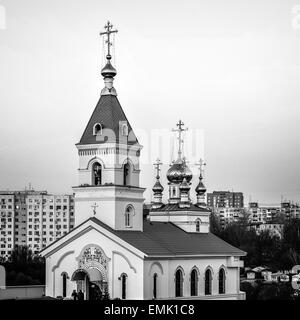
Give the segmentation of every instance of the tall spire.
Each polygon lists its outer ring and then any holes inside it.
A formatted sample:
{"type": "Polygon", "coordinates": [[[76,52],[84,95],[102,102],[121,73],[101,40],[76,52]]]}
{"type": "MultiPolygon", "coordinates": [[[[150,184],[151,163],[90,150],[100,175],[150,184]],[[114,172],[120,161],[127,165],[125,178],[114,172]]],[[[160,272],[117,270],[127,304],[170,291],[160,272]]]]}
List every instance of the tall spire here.
{"type": "Polygon", "coordinates": [[[160,159],[157,159],[155,163],[153,164],[156,171],[156,182],[153,187],[152,189],[154,193],[154,201],[152,205],[152,208],[160,208],[162,205],[162,194],[164,189],[160,182],[160,177],[159,172],[161,171],[160,167],[162,164],[160,161],[160,159]]]}
{"type": "Polygon", "coordinates": [[[197,204],[201,206],[206,206],[205,199],[205,195],[206,189],[202,181],[203,180],[204,168],[204,166],[207,164],[202,160],[204,159],[200,159],[198,163],[195,164],[199,166],[200,175],[199,173],[199,182],[196,188],[195,189],[197,196],[197,204]]]}
{"type": "Polygon", "coordinates": [[[115,88],[113,86],[113,80],[117,73],[116,69],[113,67],[110,61],[112,57],[111,54],[111,50],[110,50],[112,45],[111,38],[111,34],[116,33],[119,31],[117,30],[112,30],[113,26],[109,21],[108,21],[106,25],[103,27],[107,30],[105,31],[100,33],[100,36],[107,36],[107,38],[105,42],[107,45],[106,64],[102,70],[101,73],[104,78],[105,88],[102,89],[101,94],[102,95],[117,95],[115,88]]]}
{"type": "Polygon", "coordinates": [[[183,142],[184,142],[183,139],[182,134],[183,132],[188,130],[188,128],[183,129],[184,124],[181,119],[176,125],[179,128],[177,129],[172,129],[173,132],[178,132],[178,138],[177,138],[179,142],[178,147],[178,160],[182,160],[183,142]]]}

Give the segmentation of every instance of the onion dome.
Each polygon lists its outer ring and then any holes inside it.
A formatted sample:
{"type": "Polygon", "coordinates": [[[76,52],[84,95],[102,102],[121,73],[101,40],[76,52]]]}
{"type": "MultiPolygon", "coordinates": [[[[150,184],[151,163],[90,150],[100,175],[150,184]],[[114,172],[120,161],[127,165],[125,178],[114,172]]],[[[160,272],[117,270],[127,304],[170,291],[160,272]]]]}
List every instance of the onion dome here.
{"type": "Polygon", "coordinates": [[[183,180],[185,177],[188,183],[192,180],[192,173],[184,161],[179,158],[173,163],[167,172],[167,178],[169,181],[170,182],[175,183],[179,183],[183,182],[183,180]]]}
{"type": "Polygon", "coordinates": [[[188,192],[190,190],[190,186],[186,178],[187,177],[184,177],[182,182],[179,187],[180,191],[183,192],[188,192]]]}
{"type": "Polygon", "coordinates": [[[206,190],[206,189],[202,181],[203,177],[202,179],[202,175],[200,175],[199,180],[199,182],[196,188],[195,189],[195,190],[197,194],[197,195],[201,195],[205,194],[206,190]]]}
{"type": "Polygon", "coordinates": [[[164,189],[159,180],[158,178],[152,189],[154,193],[162,193],[164,189]]]}
{"type": "Polygon", "coordinates": [[[102,76],[105,78],[114,78],[116,76],[117,72],[115,68],[114,68],[110,62],[111,57],[109,54],[107,57],[107,62],[106,64],[101,71],[102,76]]]}

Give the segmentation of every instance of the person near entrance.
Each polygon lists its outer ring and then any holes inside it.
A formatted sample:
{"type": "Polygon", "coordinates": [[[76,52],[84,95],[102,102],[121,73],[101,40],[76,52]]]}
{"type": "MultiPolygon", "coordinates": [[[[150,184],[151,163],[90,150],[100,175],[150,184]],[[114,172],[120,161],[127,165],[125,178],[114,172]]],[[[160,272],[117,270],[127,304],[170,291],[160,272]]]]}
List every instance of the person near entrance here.
{"type": "Polygon", "coordinates": [[[75,291],[77,290],[73,290],[72,294],[71,295],[73,298],[73,300],[77,300],[78,296],[77,292],[75,291]]]}
{"type": "Polygon", "coordinates": [[[84,300],[84,294],[81,289],[80,291],[79,289],[78,296],[78,300],[84,300]]]}

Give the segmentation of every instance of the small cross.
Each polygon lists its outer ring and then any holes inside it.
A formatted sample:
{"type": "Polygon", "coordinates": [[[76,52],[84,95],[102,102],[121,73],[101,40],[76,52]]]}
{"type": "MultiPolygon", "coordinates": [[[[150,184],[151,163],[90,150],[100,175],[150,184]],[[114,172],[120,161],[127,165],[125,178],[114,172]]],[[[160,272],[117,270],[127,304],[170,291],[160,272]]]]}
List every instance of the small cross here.
{"type": "Polygon", "coordinates": [[[95,203],[91,206],[93,209],[93,214],[96,215],[96,208],[100,206],[97,205],[97,203],[95,203]]]}
{"type": "Polygon", "coordinates": [[[163,164],[161,163],[159,158],[157,158],[156,163],[153,164],[156,170],[156,178],[159,179],[159,172],[161,171],[160,166],[163,164]]]}
{"type": "Polygon", "coordinates": [[[116,33],[119,31],[117,30],[112,30],[113,26],[113,25],[108,21],[106,25],[103,27],[108,31],[102,32],[101,31],[100,36],[105,35],[107,35],[107,38],[106,43],[108,47],[107,54],[107,58],[110,59],[111,57],[110,52],[110,48],[112,45],[112,44],[110,40],[110,36],[112,33],[116,33]]]}
{"type": "Polygon", "coordinates": [[[179,146],[178,153],[179,159],[181,159],[182,151],[183,141],[182,136],[182,132],[186,131],[189,129],[187,128],[183,129],[184,123],[183,124],[182,120],[179,120],[179,122],[175,125],[179,128],[177,129],[172,129],[173,132],[178,132],[178,136],[179,146]]]}
{"type": "Polygon", "coordinates": [[[206,164],[203,160],[202,157],[197,164],[196,162],[197,167],[198,166],[199,166],[200,176],[202,177],[204,173],[204,166],[206,166],[206,164]]]}

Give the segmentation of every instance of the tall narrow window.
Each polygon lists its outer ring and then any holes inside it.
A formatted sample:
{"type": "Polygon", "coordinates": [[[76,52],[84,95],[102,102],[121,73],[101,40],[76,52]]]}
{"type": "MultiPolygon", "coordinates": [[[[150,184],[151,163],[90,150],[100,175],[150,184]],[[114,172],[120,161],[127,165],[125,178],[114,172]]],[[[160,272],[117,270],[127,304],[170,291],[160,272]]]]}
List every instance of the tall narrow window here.
{"type": "Polygon", "coordinates": [[[182,297],[183,295],[183,275],[181,270],[179,268],[176,272],[175,277],[175,296],[178,297],[182,297]]]}
{"type": "Polygon", "coordinates": [[[205,295],[211,295],[212,293],[212,277],[211,270],[209,269],[207,269],[205,273],[205,295]]]}
{"type": "Polygon", "coordinates": [[[127,186],[128,184],[129,186],[130,180],[129,182],[130,166],[127,162],[125,165],[124,163],[123,170],[123,185],[127,186]]]}
{"type": "Polygon", "coordinates": [[[126,274],[122,274],[121,276],[122,288],[122,299],[126,299],[126,293],[127,287],[126,289],[127,283],[127,276],[126,274]]]}
{"type": "Polygon", "coordinates": [[[127,136],[128,134],[128,128],[127,124],[123,124],[122,127],[122,135],[127,136]]]}
{"type": "Polygon", "coordinates": [[[198,277],[197,270],[195,269],[193,269],[191,273],[191,296],[197,296],[198,294],[198,277]]]}
{"type": "Polygon", "coordinates": [[[132,227],[132,220],[133,212],[133,208],[130,204],[126,209],[125,214],[125,227],[132,227]]]}
{"type": "Polygon", "coordinates": [[[153,298],[156,299],[157,299],[157,277],[158,277],[156,273],[153,275],[153,298]]]}
{"type": "Polygon", "coordinates": [[[93,169],[93,185],[98,186],[100,186],[102,183],[102,168],[101,163],[100,165],[97,161],[95,164],[94,162],[93,169]]]}
{"type": "Polygon", "coordinates": [[[200,232],[200,223],[201,223],[199,219],[197,219],[196,222],[196,232],[200,232]]]}
{"type": "Polygon", "coordinates": [[[219,272],[219,294],[225,294],[225,272],[223,268],[221,268],[219,272]]]}
{"type": "Polygon", "coordinates": [[[63,297],[66,297],[67,287],[67,274],[65,273],[64,272],[62,276],[63,278],[63,297]]]}

